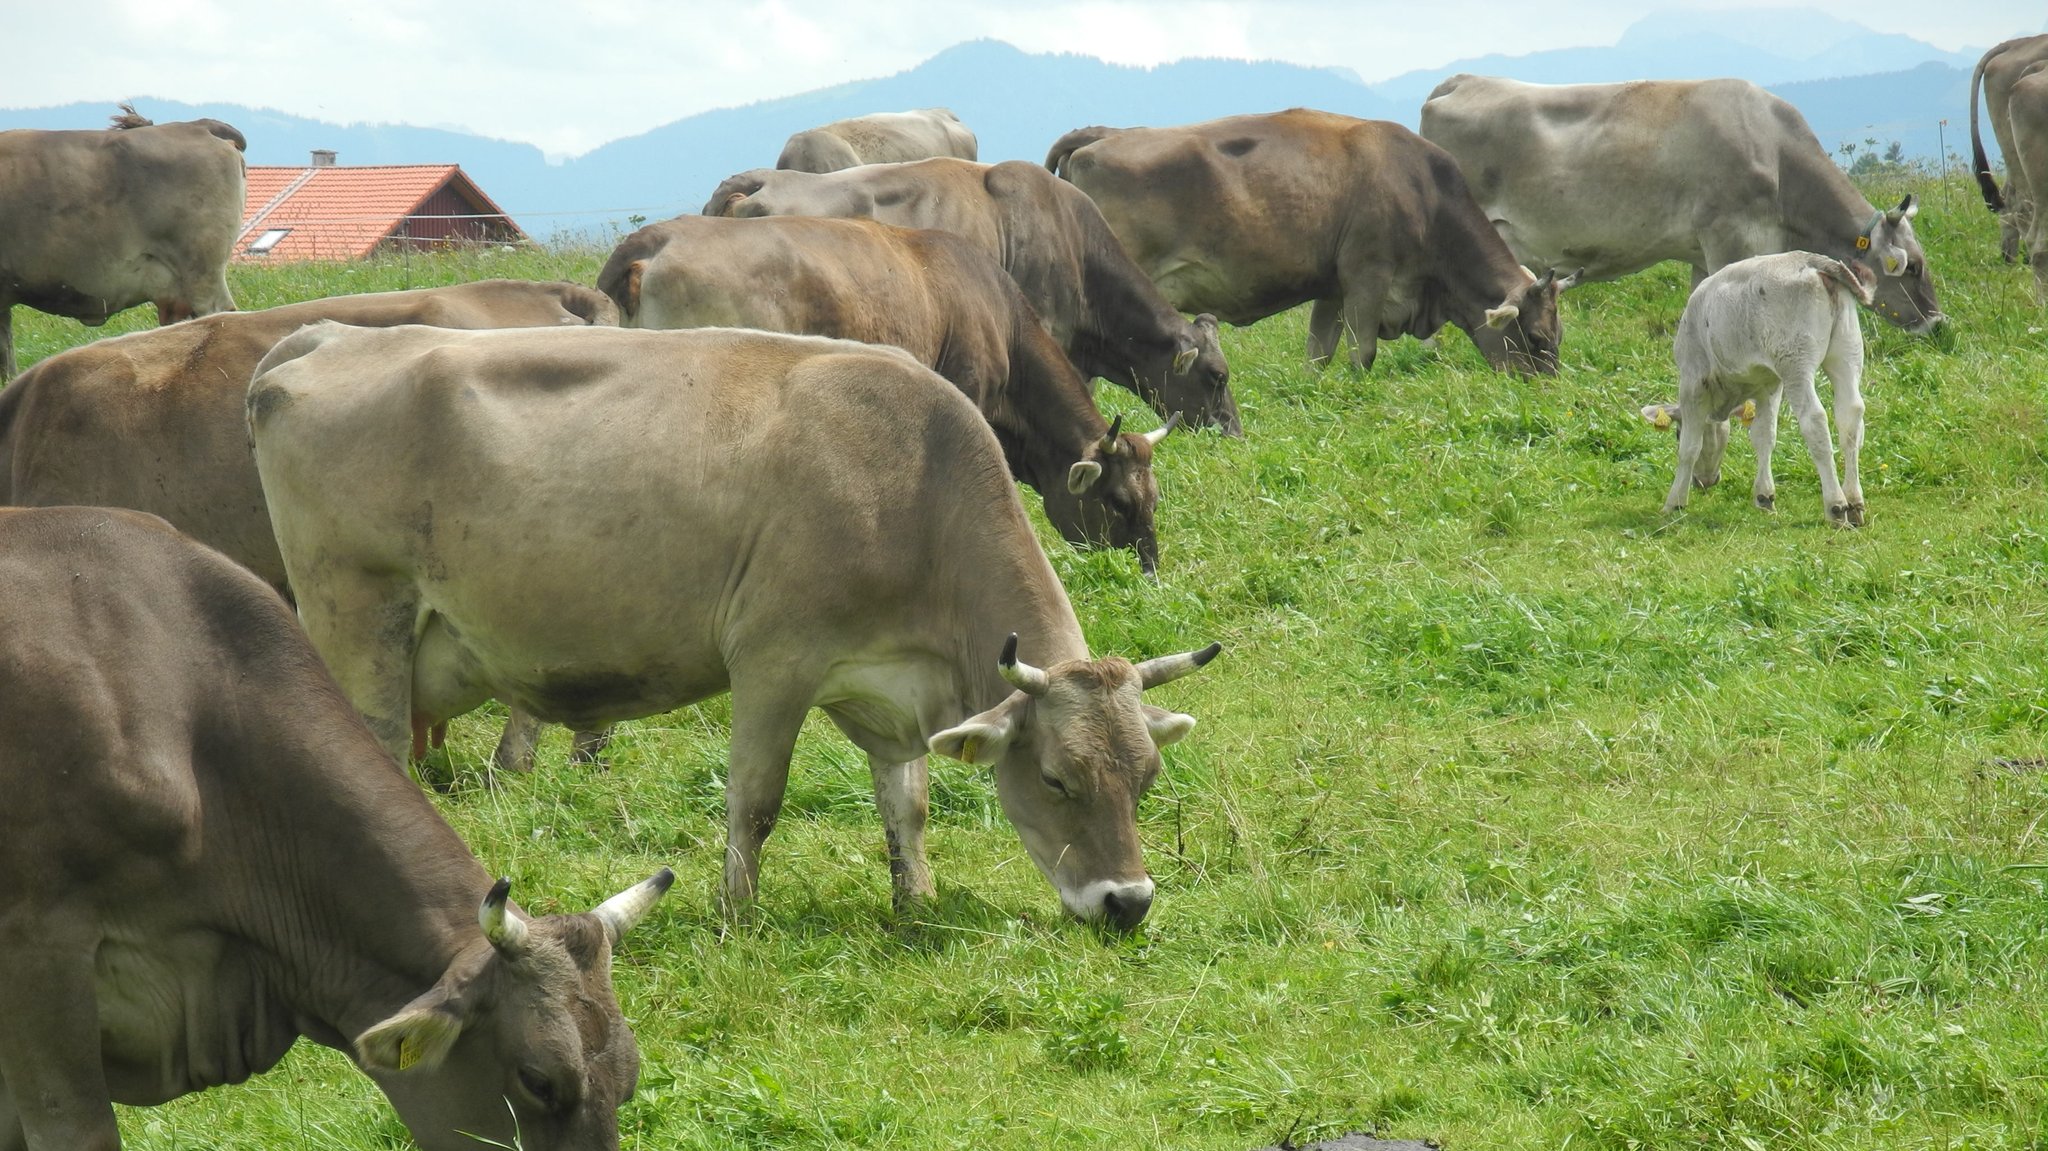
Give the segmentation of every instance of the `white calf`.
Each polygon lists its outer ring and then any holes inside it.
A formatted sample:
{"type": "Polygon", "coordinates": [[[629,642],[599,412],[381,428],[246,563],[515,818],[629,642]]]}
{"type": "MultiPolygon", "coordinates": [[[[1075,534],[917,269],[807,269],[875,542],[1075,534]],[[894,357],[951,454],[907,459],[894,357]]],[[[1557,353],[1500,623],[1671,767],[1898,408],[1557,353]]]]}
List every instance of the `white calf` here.
{"type": "Polygon", "coordinates": [[[1820,255],[1797,251],[1753,257],[1729,265],[1703,280],[1693,292],[1681,318],[1674,349],[1679,371],[1679,404],[1646,406],[1642,414],[1661,428],[1676,419],[1679,425],[1677,473],[1664,507],[1668,513],[1685,507],[1690,487],[1716,484],[1730,431],[1729,416],[1753,402],[1756,419],[1748,428],[1756,457],[1755,503],[1768,511],[1773,508],[1775,488],[1770,469],[1780,397],[1789,390],[1792,409],[1820,478],[1824,513],[1835,526],[1862,526],[1864,507],[1858,467],[1865,407],[1860,392],[1862,345],[1855,305],[1869,305],[1873,298],[1867,272],[1820,255]],[[1824,370],[1832,385],[1843,463],[1843,480],[1837,480],[1827,421],[1815,388],[1815,370],[1824,370]]]}

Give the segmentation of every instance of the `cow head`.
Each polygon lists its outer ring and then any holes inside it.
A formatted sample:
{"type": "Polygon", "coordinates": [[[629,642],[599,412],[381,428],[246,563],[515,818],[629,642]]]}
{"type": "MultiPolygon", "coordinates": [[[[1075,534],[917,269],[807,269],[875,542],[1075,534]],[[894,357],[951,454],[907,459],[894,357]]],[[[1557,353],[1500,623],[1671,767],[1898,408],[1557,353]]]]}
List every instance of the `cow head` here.
{"type": "Polygon", "coordinates": [[[1147,433],[1120,433],[1121,415],[1112,421],[1106,434],[1087,449],[1087,454],[1069,468],[1063,486],[1051,486],[1043,495],[1048,520],[1070,543],[1132,548],[1137,553],[1145,574],[1155,573],[1158,555],[1154,518],[1158,492],[1151,465],[1154,449],[1180,421],[1176,413],[1158,430],[1147,433]]]}
{"type": "Polygon", "coordinates": [[[1129,931],[1148,913],[1155,887],[1144,869],[1136,821],[1136,805],[1162,769],[1158,748],[1183,738],[1195,725],[1193,717],[1142,703],[1140,692],[1199,669],[1221,651],[1220,645],[1134,664],[1117,657],[1066,661],[1041,670],[1017,659],[1014,633],[1003,649],[998,668],[1016,690],[1000,704],[930,738],[929,747],[935,753],[966,762],[993,765],[1000,802],[1032,859],[1059,893],[1064,908],[1080,919],[1129,931]]]}
{"type": "Polygon", "coordinates": [[[1221,348],[1218,320],[1205,312],[1186,324],[1171,360],[1154,365],[1151,371],[1140,375],[1139,388],[1150,406],[1163,415],[1179,414],[1193,427],[1216,427],[1228,436],[1242,436],[1242,428],[1234,398],[1229,386],[1229,366],[1221,348]]]}
{"type": "Polygon", "coordinates": [[[1486,309],[1482,322],[1468,330],[1473,342],[1496,369],[1512,371],[1520,375],[1553,374],[1557,371],[1561,331],[1558,307],[1559,294],[1577,284],[1583,269],[1559,280],[1553,269],[1538,278],[1523,268],[1524,284],[1510,291],[1500,305],[1486,309]]]}
{"type": "Polygon", "coordinates": [[[484,1145],[615,1150],[619,1144],[616,1110],[633,1093],[639,1070],[638,1046],[619,1010],[609,976],[612,948],[673,883],[673,872],[666,869],[587,913],[525,920],[507,908],[510,880],[499,879],[480,908],[481,935],[459,953],[434,986],[391,1017],[369,1028],[355,1041],[357,1060],[383,1090],[423,1149],[457,1151],[484,1145]]]}
{"type": "Polygon", "coordinates": [[[1909,194],[1892,210],[1875,213],[1855,242],[1856,260],[1879,275],[1874,310],[1898,326],[1916,334],[1926,334],[1946,319],[1939,310],[1932,277],[1927,267],[1925,255],[1910,222],[1917,213],[1917,198],[1909,194]]]}
{"type": "Polygon", "coordinates": [[[736,208],[764,186],[769,178],[766,174],[769,170],[757,169],[737,174],[722,181],[704,207],[701,214],[707,216],[731,216],[738,215],[736,208]]]}

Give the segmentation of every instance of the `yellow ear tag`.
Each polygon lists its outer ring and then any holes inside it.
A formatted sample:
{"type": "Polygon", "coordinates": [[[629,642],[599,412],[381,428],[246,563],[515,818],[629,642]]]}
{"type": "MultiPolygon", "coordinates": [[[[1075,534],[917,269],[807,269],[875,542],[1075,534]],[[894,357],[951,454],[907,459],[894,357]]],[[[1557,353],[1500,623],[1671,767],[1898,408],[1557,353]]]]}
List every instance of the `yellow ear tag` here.
{"type": "Polygon", "coordinates": [[[971,764],[975,763],[980,744],[979,737],[968,736],[963,741],[960,758],[964,761],[971,764]]]}
{"type": "Polygon", "coordinates": [[[1887,275],[1898,275],[1903,270],[1904,261],[1892,255],[1887,254],[1883,260],[1887,275]]]}
{"type": "Polygon", "coordinates": [[[1855,242],[1856,249],[1860,251],[1867,250],[1870,246],[1870,238],[1867,236],[1859,236],[1855,242]]]}
{"type": "Polygon", "coordinates": [[[1739,418],[1745,427],[1751,426],[1756,416],[1756,406],[1754,400],[1746,400],[1741,410],[1739,418]]]}
{"type": "Polygon", "coordinates": [[[398,1070],[403,1071],[410,1070],[419,1063],[421,1056],[418,1043],[414,1037],[407,1035],[401,1042],[398,1054],[398,1070]]]}
{"type": "Polygon", "coordinates": [[[1653,421],[1653,427],[1660,430],[1668,428],[1672,422],[1669,411],[1660,408],[1657,413],[1653,421]]]}

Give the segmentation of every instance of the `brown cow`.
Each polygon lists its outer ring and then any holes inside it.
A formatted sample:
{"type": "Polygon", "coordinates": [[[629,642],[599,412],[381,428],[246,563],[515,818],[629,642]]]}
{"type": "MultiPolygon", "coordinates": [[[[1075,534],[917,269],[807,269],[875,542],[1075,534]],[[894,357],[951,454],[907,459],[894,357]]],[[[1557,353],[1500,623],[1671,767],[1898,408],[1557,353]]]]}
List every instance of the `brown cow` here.
{"type": "Polygon", "coordinates": [[[942,108],[926,108],[907,112],[877,113],[842,120],[792,134],[778,158],[776,168],[821,173],[867,164],[913,161],[938,156],[949,156],[972,161],[977,159],[977,139],[952,111],[942,108]]]}
{"type": "Polygon", "coordinates": [[[2008,154],[2008,172],[2022,175],[2032,201],[2018,215],[2022,223],[2021,235],[2035,279],[2038,299],[2048,303],[2048,202],[2048,145],[2048,60],[2036,64],[2009,89],[2008,120],[2014,150],[2008,154]]]}
{"type": "Polygon", "coordinates": [[[1296,109],[1272,114],[1238,116],[1176,128],[1081,128],[1054,144],[1045,164],[1090,195],[1132,256],[1176,308],[1212,312],[1231,323],[1248,324],[1312,300],[1307,356],[1315,365],[1327,362],[1347,332],[1354,365],[1370,367],[1380,338],[1432,336],[1447,323],[1463,329],[1495,368],[1542,374],[1556,371],[1560,332],[1556,298],[1574,279],[1538,278],[1519,265],[1470,194],[1455,160],[1400,125],[1296,109]]]}
{"type": "Polygon", "coordinates": [[[1014,474],[1041,494],[1049,522],[1070,542],[1134,548],[1148,575],[1157,567],[1152,448],[1165,433],[1120,435],[1101,417],[1085,380],[1064,355],[1001,266],[950,232],[896,228],[869,219],[793,218],[732,219],[697,216],[648,225],[622,240],[599,275],[598,286],[617,304],[626,326],[659,329],[729,326],[849,339],[900,347],[959,387],[988,418],[1014,474]]]}
{"type": "Polygon", "coordinates": [[[609,980],[613,949],[673,881],[667,868],[588,913],[526,918],[387,753],[345,699],[284,602],[255,576],[148,515],[108,508],[0,510],[0,881],[0,1148],[118,1150],[115,1104],[152,1105],[269,1070],[300,1037],[346,1052],[384,1091],[420,1146],[435,1151],[491,1146],[616,1151],[617,1109],[635,1089],[640,1057],[609,980]]]}
{"type": "Polygon", "coordinates": [[[10,311],[16,303],[97,326],[116,312],[154,300],[161,324],[235,308],[224,273],[239,228],[245,190],[244,139],[235,128],[213,119],[156,125],[126,107],[110,129],[94,131],[0,131],[0,383],[16,374],[10,311]]]}
{"type": "Polygon", "coordinates": [[[959,159],[938,158],[913,163],[872,165],[824,174],[758,169],[725,179],[705,207],[703,215],[867,217],[902,227],[938,229],[964,237],[1004,267],[1073,362],[1087,375],[1106,379],[1136,393],[1163,417],[1177,411],[1194,426],[1215,426],[1234,436],[1242,432],[1214,317],[1198,316],[1191,322],[1175,311],[1130,258],[1088,197],[1027,162],[980,165],[959,159]]]}
{"type": "MultiPolygon", "coordinates": [[[[306,324],[331,319],[372,327],[417,323],[456,328],[617,324],[616,309],[603,295],[577,284],[487,281],[448,287],[326,298],[268,309],[212,316],[190,323],[95,342],[47,358],[0,392],[0,503],[19,506],[92,505],[132,508],[156,514],[250,569],[281,592],[290,593],[249,447],[243,399],[256,364],[275,342],[306,324]]],[[[533,729],[514,722],[496,757],[500,769],[519,771],[531,767],[533,729]]],[[[582,732],[577,743],[579,758],[592,758],[603,744],[595,734],[582,732]]]]}
{"type": "Polygon", "coordinates": [[[2013,90],[2022,78],[2048,67],[2048,34],[2008,40],[1987,51],[1973,71],[1970,93],[1972,168],[1988,208],[2000,215],[2001,251],[2006,263],[2014,262],[2023,236],[2043,199],[2048,197],[2048,171],[2030,171],[2022,159],[2024,149],[2019,139],[2019,124],[2011,105],[2013,90]],[[1977,124],[1980,88],[1989,120],[2007,169],[2007,179],[2002,191],[1991,169],[1977,124]]]}

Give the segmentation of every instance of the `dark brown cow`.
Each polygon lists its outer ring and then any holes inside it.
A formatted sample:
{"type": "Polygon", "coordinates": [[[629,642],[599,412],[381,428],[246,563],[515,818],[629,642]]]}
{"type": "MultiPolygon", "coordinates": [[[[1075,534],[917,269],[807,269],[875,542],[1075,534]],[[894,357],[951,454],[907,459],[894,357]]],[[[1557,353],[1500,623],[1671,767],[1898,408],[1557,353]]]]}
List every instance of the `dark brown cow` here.
{"type": "Polygon", "coordinates": [[[1088,193],[1132,256],[1176,308],[1212,312],[1228,322],[1245,325],[1312,300],[1308,358],[1319,365],[1334,355],[1341,335],[1350,334],[1354,364],[1369,368],[1379,340],[1407,334],[1427,339],[1448,323],[1466,332],[1493,366],[1523,373],[1554,373],[1560,335],[1556,296],[1573,281],[1535,276],[1518,264],[1470,194],[1455,160],[1400,125],[1296,109],[1273,114],[1238,116],[1178,128],[1079,128],[1054,143],[1045,164],[1088,193]]]}
{"type": "Polygon", "coordinates": [[[148,516],[115,508],[0,509],[0,803],[0,1148],[117,1150],[115,1104],[152,1105],[269,1070],[301,1036],[347,1053],[384,1091],[422,1148],[446,1151],[489,1145],[608,1151],[619,1146],[616,1108],[633,1094],[640,1059],[610,982],[612,948],[673,881],[667,869],[588,913],[526,919],[376,740],[330,677],[284,602],[252,574],[148,516]]]}
{"type": "MultiPolygon", "coordinates": [[[[485,281],[448,287],[328,298],[257,311],[218,315],[180,325],[104,340],[51,356],[0,392],[0,503],[20,506],[91,505],[132,508],[156,514],[250,569],[281,592],[289,592],[248,443],[244,399],[253,368],[274,343],[306,324],[331,318],[370,328],[412,323],[458,328],[617,324],[616,309],[603,295],[577,284],[485,281]]],[[[514,723],[496,758],[500,768],[517,771],[531,767],[533,728],[514,723]]],[[[579,734],[578,757],[595,756],[603,741],[593,733],[579,734]]]]}
{"type": "Polygon", "coordinates": [[[867,217],[902,227],[944,230],[969,240],[1006,269],[1073,362],[1085,373],[1134,391],[1163,417],[1177,411],[1194,426],[1215,426],[1235,436],[1241,429],[1213,316],[1198,316],[1191,322],[1175,311],[1128,256],[1090,198],[1028,163],[977,164],[957,159],[937,158],[913,163],[871,165],[824,174],[758,169],[727,178],[708,201],[703,215],[867,217]]]}
{"type": "Polygon", "coordinates": [[[659,329],[729,326],[850,339],[899,347],[958,386],[990,420],[1014,475],[1040,492],[1049,522],[1070,542],[1133,548],[1148,575],[1157,565],[1152,448],[1165,433],[1119,435],[1103,418],[1090,396],[1088,383],[1067,359],[1003,269],[965,240],[946,232],[897,228],[866,219],[789,218],[727,219],[698,216],[651,224],[624,239],[598,276],[598,285],[618,306],[626,326],[659,329]]]}
{"type": "MultiPolygon", "coordinates": [[[[2022,116],[2016,116],[2012,104],[2013,92],[2021,79],[2048,69],[2048,34],[2007,40],[1986,52],[1972,73],[1970,101],[1972,168],[1988,207],[2000,216],[2002,256],[2010,264],[2019,252],[2023,232],[2034,222],[2043,200],[2048,198],[2048,172],[2029,171],[2022,140],[2022,116]],[[1989,122],[2008,171],[2002,191],[1989,164],[1977,122],[1980,88],[1989,122]]],[[[2048,254],[2034,253],[2036,258],[2048,262],[2048,254]]],[[[2037,131],[2027,120],[2026,131],[2037,131]]]]}
{"type": "Polygon", "coordinates": [[[224,272],[240,225],[245,190],[244,139],[235,128],[213,119],[157,125],[127,109],[107,131],[0,131],[0,383],[16,374],[10,311],[16,303],[97,326],[114,313],[154,300],[161,324],[234,308],[224,272]]]}

